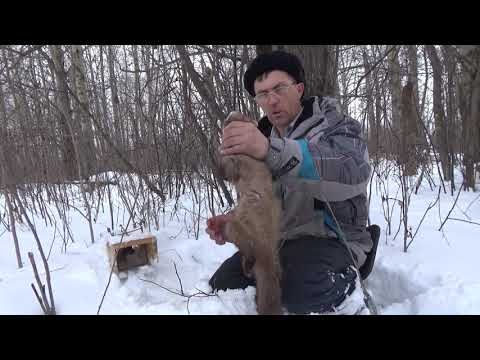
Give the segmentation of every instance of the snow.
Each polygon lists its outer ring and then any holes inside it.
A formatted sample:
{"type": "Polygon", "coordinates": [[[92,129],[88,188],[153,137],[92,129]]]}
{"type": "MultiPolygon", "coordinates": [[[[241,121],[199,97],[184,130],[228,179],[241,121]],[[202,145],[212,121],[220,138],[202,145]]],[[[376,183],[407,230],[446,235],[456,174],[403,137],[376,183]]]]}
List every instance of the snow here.
{"type": "MultiPolygon", "coordinates": [[[[460,221],[448,220],[441,231],[437,231],[453,204],[457,194],[440,193],[440,210],[438,204],[429,211],[407,252],[403,252],[403,226],[395,239],[399,223],[399,205],[393,206],[392,235],[386,234],[386,222],[383,214],[380,188],[373,183],[370,207],[370,220],[382,228],[374,269],[365,284],[375,303],[380,315],[441,314],[480,314],[480,281],[477,258],[480,251],[480,226],[460,221]]],[[[208,280],[221,263],[237,250],[230,244],[217,246],[204,231],[207,212],[203,208],[197,240],[195,234],[198,204],[193,201],[193,195],[187,193],[179,199],[180,207],[175,216],[170,216],[173,202],[169,202],[165,214],[161,215],[160,228],[151,227],[151,234],[157,237],[158,261],[149,266],[143,266],[129,272],[127,280],[120,280],[114,273],[99,314],[256,314],[254,299],[255,289],[221,291],[211,295],[208,280]]],[[[53,245],[55,229],[38,216],[33,218],[46,255],[52,249],[49,260],[56,310],[58,314],[96,314],[109,279],[110,270],[105,243],[118,242],[119,236],[112,236],[107,229],[111,224],[106,202],[104,211],[100,210],[99,217],[94,225],[95,243],[91,243],[87,221],[77,211],[71,210],[68,215],[75,243],[69,241],[65,252],[57,229],[53,245]]],[[[36,282],[26,253],[33,251],[41,279],[45,283],[44,267],[33,236],[26,225],[16,223],[24,267],[18,270],[12,235],[0,224],[0,314],[42,314],[41,309],[29,284],[36,282]]],[[[417,195],[412,195],[408,215],[410,224],[414,233],[427,207],[437,199],[438,187],[432,191],[425,180],[417,195]]],[[[450,217],[480,223],[480,199],[478,193],[462,191],[450,217]]],[[[359,285],[356,290],[338,310],[339,315],[355,312],[363,298],[359,285]]],[[[395,175],[387,178],[390,197],[401,197],[395,175]]],[[[114,201],[120,209],[119,222],[126,225],[127,219],[119,198],[114,201]]],[[[137,231],[125,237],[123,241],[150,233],[137,231]]],[[[0,217],[5,214],[4,198],[0,196],[0,217]]],[[[457,191],[462,175],[456,173],[457,191]]],[[[359,314],[369,314],[364,308],[359,314]]],[[[439,184],[438,177],[434,176],[435,182],[439,184]]]]}

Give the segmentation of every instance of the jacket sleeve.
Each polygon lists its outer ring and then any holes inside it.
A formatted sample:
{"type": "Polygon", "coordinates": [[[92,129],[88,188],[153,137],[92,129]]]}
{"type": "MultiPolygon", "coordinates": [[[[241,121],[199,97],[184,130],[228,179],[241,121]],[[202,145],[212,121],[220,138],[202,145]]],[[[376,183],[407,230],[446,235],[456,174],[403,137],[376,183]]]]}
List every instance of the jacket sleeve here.
{"type": "Polygon", "coordinates": [[[270,138],[270,145],[267,155],[266,162],[275,178],[280,179],[292,178],[308,187],[318,198],[330,201],[342,201],[366,192],[366,188],[371,171],[366,143],[360,135],[360,124],[355,120],[347,116],[342,115],[335,111],[330,111],[325,114],[325,121],[334,125],[309,138],[295,140],[287,138],[270,138]]]}

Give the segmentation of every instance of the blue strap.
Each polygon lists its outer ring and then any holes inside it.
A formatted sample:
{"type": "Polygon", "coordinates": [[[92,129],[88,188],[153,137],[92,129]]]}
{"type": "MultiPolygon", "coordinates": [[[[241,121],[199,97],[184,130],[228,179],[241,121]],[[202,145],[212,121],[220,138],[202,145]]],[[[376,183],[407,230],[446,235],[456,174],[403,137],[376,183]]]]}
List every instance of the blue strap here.
{"type": "Polygon", "coordinates": [[[346,238],[343,232],[339,229],[337,227],[334,223],[333,218],[323,209],[319,209],[321,210],[317,210],[322,214],[324,221],[324,222],[331,230],[335,232],[339,239],[346,240],[346,238]]]}
{"type": "MultiPolygon", "coordinates": [[[[314,180],[320,180],[318,173],[313,161],[311,154],[308,149],[308,142],[304,139],[295,140],[299,143],[301,148],[303,159],[300,170],[298,176],[302,178],[314,180]]],[[[335,224],[332,217],[323,209],[319,210],[323,217],[325,223],[331,230],[335,232],[338,238],[345,240],[346,239],[344,234],[335,224]]]]}
{"type": "Polygon", "coordinates": [[[300,170],[298,176],[302,178],[314,180],[320,180],[317,170],[315,166],[311,155],[308,149],[308,143],[304,138],[299,140],[295,140],[299,143],[302,153],[303,161],[302,161],[300,170]]]}

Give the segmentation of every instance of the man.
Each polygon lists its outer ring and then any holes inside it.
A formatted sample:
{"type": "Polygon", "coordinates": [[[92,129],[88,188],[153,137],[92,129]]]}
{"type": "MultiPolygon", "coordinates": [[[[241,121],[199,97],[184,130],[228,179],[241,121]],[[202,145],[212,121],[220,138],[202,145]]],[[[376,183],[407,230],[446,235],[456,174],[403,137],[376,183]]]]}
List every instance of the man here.
{"type": "MultiPolygon", "coordinates": [[[[362,266],[372,246],[372,238],[366,229],[367,213],[366,188],[370,173],[366,143],[361,137],[361,127],[357,121],[339,112],[334,99],[320,96],[303,99],[305,84],[304,70],[298,58],[281,50],[258,56],[250,65],[244,76],[244,87],[266,114],[259,122],[258,126],[244,122],[233,122],[224,129],[221,154],[227,155],[243,153],[264,161],[272,172],[275,190],[282,202],[282,214],[281,223],[282,243],[280,257],[283,271],[282,282],[282,302],[288,312],[298,314],[335,312],[357,287],[357,274],[353,265],[362,266]]],[[[237,252],[222,264],[210,280],[213,290],[244,288],[255,285],[255,281],[243,276],[240,257],[237,252]]],[[[226,241],[223,233],[208,229],[209,236],[221,245],[226,241]]]]}

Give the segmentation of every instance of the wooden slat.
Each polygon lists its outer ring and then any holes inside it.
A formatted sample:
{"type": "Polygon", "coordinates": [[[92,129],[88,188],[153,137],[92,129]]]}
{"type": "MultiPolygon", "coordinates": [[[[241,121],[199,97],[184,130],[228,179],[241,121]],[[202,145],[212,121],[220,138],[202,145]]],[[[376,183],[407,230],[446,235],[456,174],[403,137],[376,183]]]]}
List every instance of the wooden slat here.
{"type": "Polygon", "coordinates": [[[117,243],[109,245],[111,247],[115,249],[125,248],[126,247],[130,247],[136,245],[151,244],[155,242],[156,238],[153,236],[150,237],[141,239],[135,239],[127,241],[128,242],[117,243]]]}

